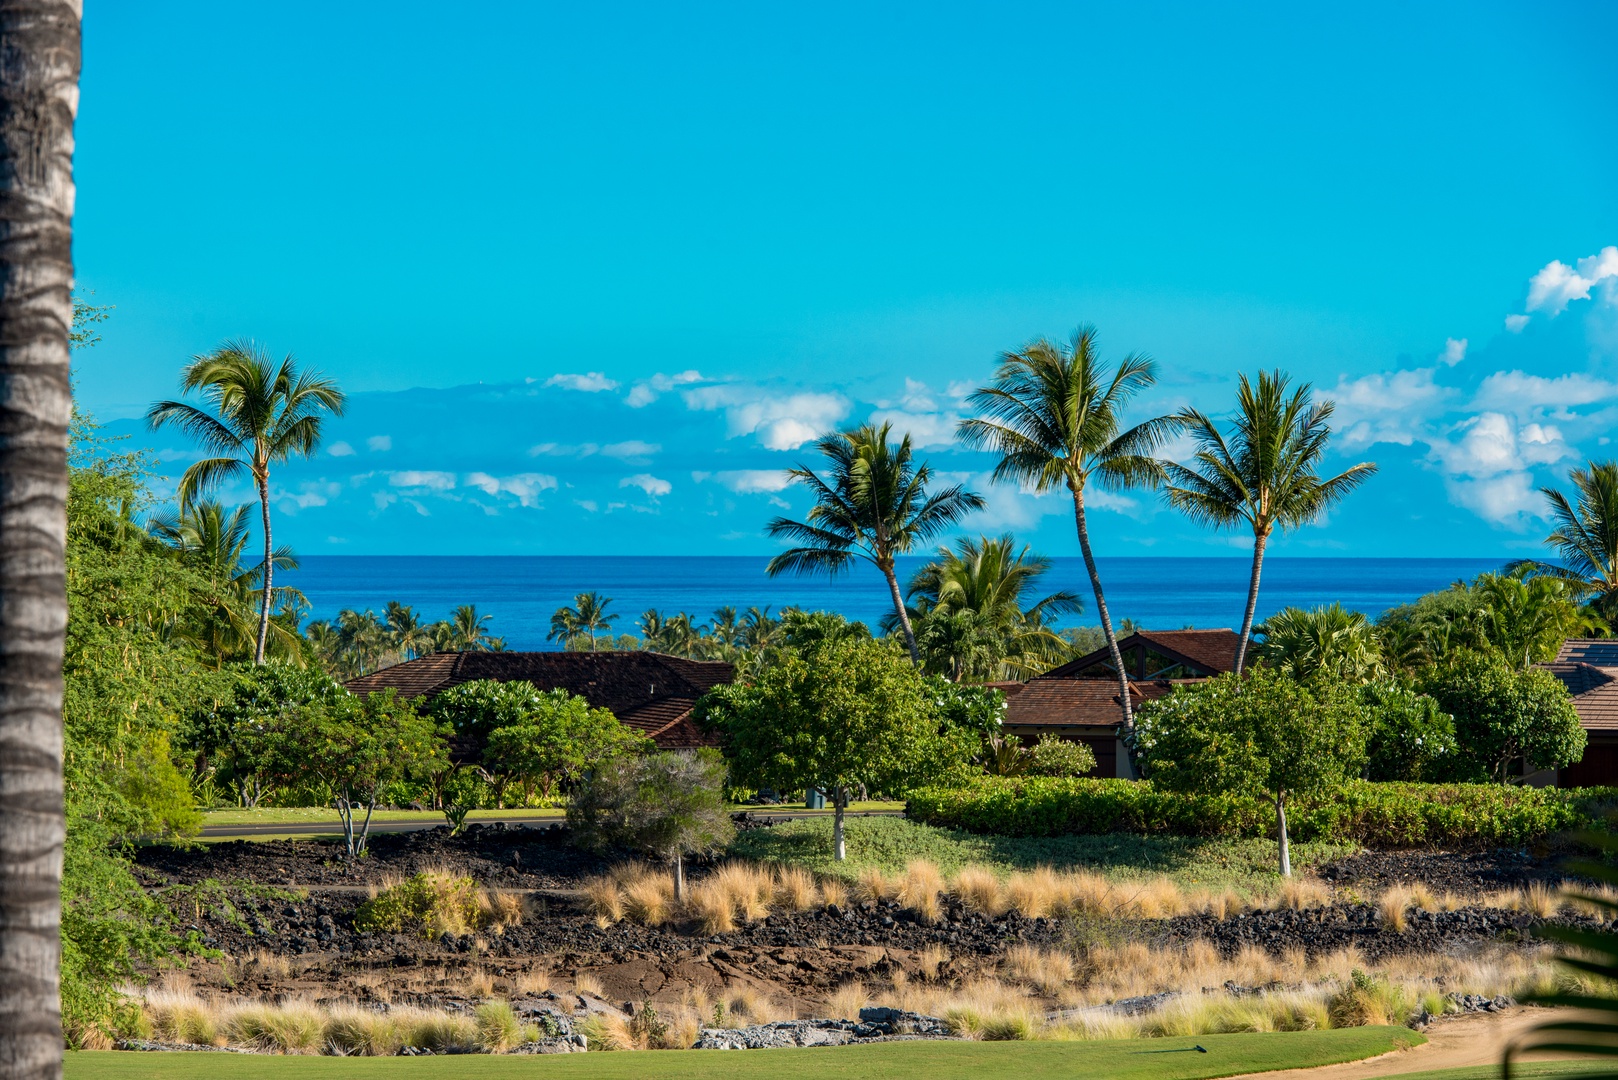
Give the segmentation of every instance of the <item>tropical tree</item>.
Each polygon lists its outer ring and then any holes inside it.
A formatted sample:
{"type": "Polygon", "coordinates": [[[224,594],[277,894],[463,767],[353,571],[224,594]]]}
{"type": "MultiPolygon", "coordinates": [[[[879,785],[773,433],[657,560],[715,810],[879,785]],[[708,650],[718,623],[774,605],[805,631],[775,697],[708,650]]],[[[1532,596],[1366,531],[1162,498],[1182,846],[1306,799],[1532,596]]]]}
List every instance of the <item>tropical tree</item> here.
{"type": "Polygon", "coordinates": [[[578,639],[588,638],[590,652],[596,651],[597,634],[609,632],[618,615],[606,613],[606,609],[612,599],[603,597],[599,593],[591,591],[575,595],[574,606],[563,606],[553,614],[547,639],[561,642],[565,646],[578,639]]]}
{"type": "Polygon", "coordinates": [[[1605,635],[1609,629],[1604,619],[1576,603],[1579,585],[1557,576],[1529,576],[1527,567],[1510,574],[1480,574],[1470,590],[1477,604],[1471,617],[1476,634],[1517,669],[1554,659],[1563,642],[1570,636],[1605,635]]]}
{"type": "Polygon", "coordinates": [[[1310,678],[1321,675],[1357,683],[1363,682],[1382,673],[1383,665],[1377,635],[1363,613],[1348,611],[1339,602],[1309,610],[1289,607],[1273,615],[1255,630],[1260,638],[1255,651],[1264,662],[1297,678],[1310,678]]]}
{"type": "Polygon", "coordinates": [[[73,315],[72,217],[75,191],[72,168],[80,57],[80,4],[66,0],[4,0],[0,12],[5,40],[5,65],[0,71],[0,213],[6,224],[0,235],[0,327],[0,377],[6,389],[0,396],[0,653],[0,832],[0,1044],[0,1075],[9,1078],[59,1077],[62,1065],[61,980],[62,875],[65,828],[63,792],[63,650],[69,615],[65,590],[69,423],[72,413],[69,361],[73,315]]]}
{"type": "Polygon", "coordinates": [[[766,569],[770,577],[787,572],[835,575],[849,569],[857,557],[876,565],[889,587],[891,601],[914,665],[921,662],[911,621],[905,607],[895,569],[895,559],[956,525],[967,513],[983,508],[983,498],[956,484],[929,495],[930,468],[925,462],[916,464],[908,434],[895,447],[889,440],[892,425],[883,423],[825,436],[814,444],[829,464],[824,478],[802,464],[787,471],[792,480],[808,488],[816,500],[803,523],[778,516],[766,526],[770,536],[793,541],[798,545],[772,558],[766,569]]]}
{"type": "Polygon", "coordinates": [[[479,615],[474,604],[467,604],[456,607],[445,626],[441,640],[444,651],[501,651],[504,647],[503,640],[491,635],[486,624],[493,618],[488,615],[479,615]]]}
{"type": "Polygon", "coordinates": [[[1618,461],[1589,462],[1587,468],[1570,470],[1569,478],[1576,492],[1573,501],[1555,488],[1541,488],[1556,526],[1544,542],[1556,549],[1560,564],[1526,560],[1512,569],[1525,568],[1569,582],[1580,596],[1591,596],[1591,604],[1608,620],[1618,614],[1618,461]]]}
{"type": "Polygon", "coordinates": [[[1310,384],[1301,384],[1289,395],[1290,378],[1279,371],[1258,373],[1256,384],[1243,373],[1238,381],[1237,408],[1227,436],[1213,419],[1192,407],[1177,414],[1173,420],[1189,432],[1197,447],[1192,466],[1166,461],[1168,502],[1196,522],[1220,529],[1248,526],[1253,534],[1252,570],[1235,665],[1238,674],[1243,670],[1257,604],[1264,551],[1275,529],[1291,530],[1314,522],[1377,471],[1374,463],[1362,462],[1333,477],[1323,479],[1317,470],[1329,443],[1334,402],[1313,403],[1310,384]]]}
{"type": "Polygon", "coordinates": [[[245,477],[252,480],[260,503],[263,537],[262,598],[254,662],[263,664],[273,604],[273,554],[269,484],[271,468],[295,456],[311,457],[319,444],[325,415],[341,415],[346,399],[334,381],[312,371],[300,371],[290,354],[277,363],[262,348],[248,340],[228,342],[212,353],[194,358],[181,375],[182,393],[198,392],[212,412],[185,401],[169,400],[156,403],[147,411],[147,421],[154,430],[172,424],[196,440],[210,456],[189,466],[182,476],[178,495],[183,509],[216,484],[245,477]]]}
{"type": "Polygon", "coordinates": [[[389,601],[385,607],[384,617],[389,643],[400,656],[413,659],[433,649],[432,628],[419,620],[413,607],[397,601],[389,601]]]}
{"type": "Polygon", "coordinates": [[[1435,699],[1439,708],[1452,717],[1459,752],[1448,763],[1452,780],[1508,782],[1519,763],[1525,772],[1556,769],[1581,761],[1588,739],[1563,682],[1544,668],[1516,669],[1500,655],[1469,653],[1427,672],[1420,689],[1435,699]]]}
{"type": "Polygon", "coordinates": [[[990,385],[975,390],[968,399],[979,414],[961,421],[958,435],[970,447],[988,449],[1000,455],[993,474],[995,481],[1013,482],[1043,493],[1065,487],[1072,498],[1077,533],[1106,642],[1118,677],[1124,733],[1132,733],[1133,721],[1127,677],[1092,550],[1087,517],[1086,493],[1091,483],[1110,491],[1158,484],[1162,470],[1153,456],[1173,426],[1168,418],[1154,418],[1124,430],[1121,414],[1131,398],[1155,382],[1155,363],[1139,354],[1126,356],[1109,374],[1099,357],[1097,332],[1093,326],[1079,326],[1066,346],[1043,338],[1016,352],[1005,353],[990,385]]]}
{"type": "Polygon", "coordinates": [[[986,643],[986,663],[966,660],[967,653],[947,650],[941,655],[955,680],[964,675],[982,679],[1033,674],[1059,663],[1067,653],[1067,645],[1049,626],[1053,619],[1083,610],[1080,596],[1064,589],[1034,600],[1030,594],[1051,565],[1048,559],[1030,553],[1027,544],[1018,549],[1010,533],[997,537],[959,538],[954,549],[940,548],[936,558],[913,576],[907,593],[912,621],[928,620],[932,633],[924,635],[937,642],[986,643]]]}
{"type": "Polygon", "coordinates": [[[768,604],[762,608],[751,606],[741,619],[741,639],[744,646],[751,650],[764,650],[778,645],[781,639],[782,621],[770,615],[770,608],[768,604]]]}

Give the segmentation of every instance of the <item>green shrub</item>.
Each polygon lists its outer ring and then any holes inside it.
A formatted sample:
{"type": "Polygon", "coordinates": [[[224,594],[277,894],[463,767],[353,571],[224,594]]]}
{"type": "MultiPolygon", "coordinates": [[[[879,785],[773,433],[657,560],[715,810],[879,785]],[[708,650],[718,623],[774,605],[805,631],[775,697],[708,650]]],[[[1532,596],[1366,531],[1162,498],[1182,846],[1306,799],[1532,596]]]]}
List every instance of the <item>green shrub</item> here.
{"type": "MultiPolygon", "coordinates": [[[[984,777],[960,787],[922,789],[911,794],[906,813],[914,821],[976,833],[1012,836],[1124,833],[1244,837],[1271,837],[1274,827],[1274,809],[1264,801],[1232,795],[1188,795],[1159,791],[1149,782],[1038,777],[984,777]]],[[[1299,840],[1354,842],[1379,849],[1473,842],[1519,844],[1598,823],[1618,789],[1562,789],[1480,784],[1429,784],[1350,781],[1324,797],[1297,804],[1291,829],[1299,840]]]]}
{"type": "Polygon", "coordinates": [[[476,930],[483,922],[476,883],[469,877],[456,877],[436,872],[423,872],[387,889],[358,908],[354,917],[355,929],[415,933],[428,940],[446,932],[458,936],[476,930]]]}
{"type": "Polygon", "coordinates": [[[1096,760],[1093,750],[1085,743],[1071,742],[1050,734],[1041,736],[1038,742],[1030,751],[1031,761],[1027,770],[1028,775],[1055,777],[1083,777],[1096,768],[1096,760]]]}

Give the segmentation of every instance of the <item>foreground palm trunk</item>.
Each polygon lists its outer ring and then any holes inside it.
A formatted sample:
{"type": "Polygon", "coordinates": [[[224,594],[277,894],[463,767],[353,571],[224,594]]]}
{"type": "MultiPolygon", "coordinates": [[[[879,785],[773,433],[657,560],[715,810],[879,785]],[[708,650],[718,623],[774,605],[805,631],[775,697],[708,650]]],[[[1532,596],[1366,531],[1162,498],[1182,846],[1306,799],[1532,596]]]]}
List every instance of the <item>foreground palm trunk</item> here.
{"type": "Polygon", "coordinates": [[[261,505],[264,540],[263,581],[261,610],[255,650],[255,664],[262,665],[265,661],[269,622],[273,592],[273,552],[268,484],[265,478],[258,483],[261,505]]]}
{"type": "Polygon", "coordinates": [[[1244,669],[1245,659],[1251,636],[1260,584],[1260,579],[1265,548],[1267,543],[1267,535],[1256,533],[1253,554],[1249,590],[1233,672],[1239,676],[1244,669]]]}
{"type": "Polygon", "coordinates": [[[890,590],[890,595],[913,665],[920,668],[921,661],[913,627],[908,614],[894,569],[890,566],[885,565],[881,568],[890,590]]]}
{"type": "Polygon", "coordinates": [[[0,0],[0,315],[0,1080],[53,1080],[61,1076],[62,1040],[59,999],[61,872],[65,832],[62,778],[62,659],[67,613],[65,588],[66,454],[70,415],[69,343],[72,315],[73,126],[77,103],[81,4],[73,0],[0,0]]]}
{"type": "Polygon", "coordinates": [[[1073,493],[1076,525],[1082,553],[1091,583],[1103,632],[1119,682],[1122,717],[1122,733],[1125,753],[1117,757],[1118,762],[1129,770],[1130,779],[1134,777],[1133,752],[1133,720],[1128,673],[1124,665],[1103,593],[1103,588],[1095,562],[1088,535],[1087,523],[1082,491],[1075,489],[1073,493]]]}

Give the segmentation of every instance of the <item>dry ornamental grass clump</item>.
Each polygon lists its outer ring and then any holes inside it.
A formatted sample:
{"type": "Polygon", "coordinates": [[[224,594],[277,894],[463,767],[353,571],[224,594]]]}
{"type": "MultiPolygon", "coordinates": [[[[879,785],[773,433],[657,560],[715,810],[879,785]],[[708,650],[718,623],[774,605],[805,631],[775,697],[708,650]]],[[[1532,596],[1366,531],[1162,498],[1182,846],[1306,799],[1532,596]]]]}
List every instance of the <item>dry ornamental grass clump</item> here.
{"type": "Polygon", "coordinates": [[[520,920],[522,913],[521,899],[513,894],[494,894],[481,891],[470,877],[456,876],[440,871],[425,871],[381,890],[356,911],[353,921],[356,929],[414,933],[424,938],[433,938],[445,933],[459,936],[485,928],[502,927],[520,920]]]}

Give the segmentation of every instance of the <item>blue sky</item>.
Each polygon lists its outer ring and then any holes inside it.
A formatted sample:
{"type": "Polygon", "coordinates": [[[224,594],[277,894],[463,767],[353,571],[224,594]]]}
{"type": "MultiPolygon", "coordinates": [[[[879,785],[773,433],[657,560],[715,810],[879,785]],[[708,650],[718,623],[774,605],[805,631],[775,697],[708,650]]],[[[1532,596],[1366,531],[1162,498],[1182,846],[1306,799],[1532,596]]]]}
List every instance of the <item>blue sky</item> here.
{"type": "MultiPolygon", "coordinates": [[[[949,445],[961,393],[987,376],[999,351],[1094,321],[1108,353],[1149,352],[1163,371],[1140,416],[1188,403],[1223,410],[1237,372],[1280,365],[1340,401],[1339,465],[1372,458],[1383,472],[1327,522],[1280,545],[1293,554],[1506,556],[1535,549],[1546,528],[1536,488],[1607,448],[1618,396],[1618,143],[1609,136],[1618,100],[1618,9],[1609,4],[1250,6],[1235,14],[1204,5],[488,5],[90,4],[78,146],[77,262],[80,286],[116,309],[98,345],[77,358],[81,403],[179,473],[190,448],[132,422],[192,354],[245,334],[336,376],[354,397],[318,458],[282,469],[274,493],[283,537],[304,553],[765,553],[764,521],[806,505],[779,477],[816,431],[878,415],[912,431],[939,472],[985,488],[991,504],[972,529],[1013,529],[1053,555],[1073,554],[1070,513],[1059,500],[986,487],[987,460],[949,445]]],[[[1139,495],[1109,500],[1094,520],[1098,550],[1110,554],[1236,554],[1246,543],[1201,532],[1139,495]]]]}

